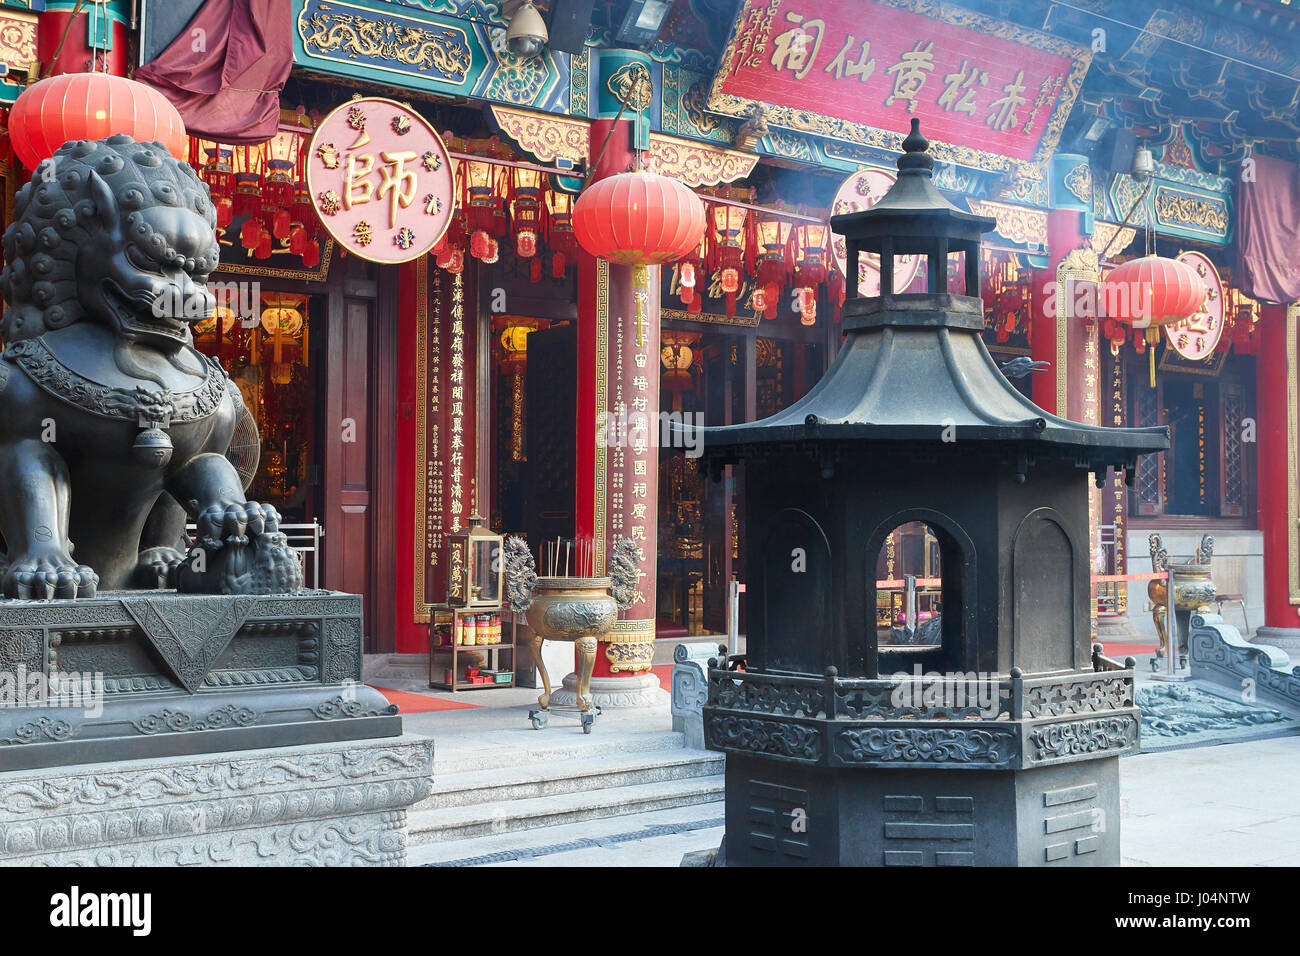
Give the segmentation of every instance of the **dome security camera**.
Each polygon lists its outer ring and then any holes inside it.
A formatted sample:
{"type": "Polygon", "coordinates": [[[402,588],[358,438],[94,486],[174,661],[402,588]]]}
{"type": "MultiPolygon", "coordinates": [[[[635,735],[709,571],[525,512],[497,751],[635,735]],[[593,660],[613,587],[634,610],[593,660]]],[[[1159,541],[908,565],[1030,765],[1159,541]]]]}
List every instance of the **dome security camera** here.
{"type": "Polygon", "coordinates": [[[531,0],[522,0],[512,11],[506,33],[506,45],[509,52],[518,57],[527,58],[539,55],[548,42],[549,36],[545,22],[531,0]]]}

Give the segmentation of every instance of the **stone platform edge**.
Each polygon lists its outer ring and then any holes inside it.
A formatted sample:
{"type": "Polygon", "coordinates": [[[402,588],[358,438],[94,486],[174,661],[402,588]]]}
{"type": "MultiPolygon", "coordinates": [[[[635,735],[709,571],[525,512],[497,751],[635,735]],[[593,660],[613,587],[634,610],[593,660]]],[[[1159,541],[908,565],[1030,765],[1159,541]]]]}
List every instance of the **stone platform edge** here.
{"type": "Polygon", "coordinates": [[[5,773],[0,778],[0,866],[348,865],[406,865],[407,809],[427,796],[432,788],[433,739],[408,733],[384,739],[120,762],[5,773]]]}

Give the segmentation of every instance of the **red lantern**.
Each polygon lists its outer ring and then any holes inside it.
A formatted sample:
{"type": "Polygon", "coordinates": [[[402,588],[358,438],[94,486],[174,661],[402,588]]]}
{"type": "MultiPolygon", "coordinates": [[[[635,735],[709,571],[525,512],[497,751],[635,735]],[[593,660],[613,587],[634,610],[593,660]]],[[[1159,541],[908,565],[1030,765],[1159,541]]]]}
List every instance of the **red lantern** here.
{"type": "Polygon", "coordinates": [[[125,134],[140,142],[161,141],[173,156],[184,161],[187,157],[187,140],[183,122],[177,110],[161,93],[143,83],[103,73],[70,73],[50,77],[29,87],[18,97],[10,111],[8,129],[13,150],[24,165],[32,170],[42,160],[51,156],[66,142],[76,140],[99,140],[115,134],[125,134]]]}
{"type": "Polygon", "coordinates": [[[240,234],[240,242],[244,249],[251,251],[255,250],[261,241],[262,224],[257,218],[249,217],[242,223],[240,234]]]}
{"type": "Polygon", "coordinates": [[[281,207],[273,210],[271,214],[271,231],[275,238],[280,239],[285,239],[289,237],[292,223],[291,217],[288,209],[281,207]]]}
{"type": "Polygon", "coordinates": [[[1200,307],[1205,297],[1205,285],[1191,266],[1178,260],[1155,256],[1149,256],[1125,262],[1113,270],[1102,283],[1103,300],[1109,316],[1140,329],[1179,322],[1194,314],[1200,307]]]}
{"type": "Polygon", "coordinates": [[[546,194],[546,206],[549,213],[547,220],[547,237],[552,253],[552,275],[557,278],[562,278],[569,262],[579,249],[573,229],[571,212],[574,198],[566,194],[548,190],[546,194]]]}
{"type": "Polygon", "coordinates": [[[216,209],[216,224],[218,229],[223,230],[230,226],[233,220],[233,209],[232,200],[228,197],[214,197],[213,201],[216,209]]]}
{"type": "Polygon", "coordinates": [[[540,229],[542,206],[541,200],[542,184],[541,173],[532,170],[514,169],[512,179],[512,188],[514,199],[511,205],[512,227],[516,242],[516,255],[520,258],[530,258],[536,255],[538,233],[540,229]]]}
{"type": "Polygon", "coordinates": [[[199,177],[209,185],[210,193],[214,201],[222,197],[229,199],[233,193],[234,183],[233,160],[233,148],[221,147],[218,143],[202,147],[205,157],[199,177]]]}
{"type": "MultiPolygon", "coordinates": [[[[1144,346],[1138,352],[1147,351],[1149,359],[1149,385],[1155,388],[1155,351],[1153,347],[1159,340],[1159,327],[1179,322],[1194,314],[1202,306],[1207,288],[1193,267],[1179,260],[1155,256],[1147,256],[1120,264],[1101,283],[1102,299],[1108,315],[1130,325],[1136,330],[1146,329],[1144,346]]],[[[1112,352],[1118,353],[1113,341],[1112,352]]]]}
{"type": "Polygon", "coordinates": [[[792,259],[789,242],[794,223],[775,217],[769,216],[759,220],[757,227],[757,237],[762,249],[758,257],[756,277],[762,296],[755,292],[754,309],[764,311],[765,319],[775,319],[780,296],[792,273],[792,259]],[[760,297],[765,305],[758,305],[760,297]]]}
{"type": "Polygon", "coordinates": [[[678,271],[678,293],[684,305],[690,306],[695,305],[695,314],[699,313],[703,295],[708,284],[704,273],[708,242],[706,238],[698,248],[679,259],[675,264],[678,271]]]}
{"type": "Polygon", "coordinates": [[[588,253],[622,265],[644,266],[670,262],[697,249],[705,226],[704,206],[696,194],[679,181],[645,171],[620,174],[598,181],[583,191],[574,206],[573,223],[578,242],[588,253]]]}

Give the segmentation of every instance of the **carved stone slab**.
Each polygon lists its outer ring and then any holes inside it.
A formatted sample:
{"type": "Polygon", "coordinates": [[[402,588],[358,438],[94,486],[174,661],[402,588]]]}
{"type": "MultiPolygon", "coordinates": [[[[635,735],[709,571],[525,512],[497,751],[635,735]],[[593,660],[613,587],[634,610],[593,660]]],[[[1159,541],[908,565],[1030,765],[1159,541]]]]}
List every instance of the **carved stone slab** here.
{"type": "Polygon", "coordinates": [[[131,591],[75,600],[0,602],[0,675],[44,675],[47,685],[57,675],[60,687],[80,686],[80,697],[5,700],[0,708],[0,771],[160,756],[394,736],[402,731],[395,709],[376,691],[361,684],[362,605],[360,596],[328,591],[252,597],[131,591]]]}
{"type": "Polygon", "coordinates": [[[1190,623],[1190,664],[1193,677],[1205,678],[1240,691],[1244,680],[1252,681],[1256,693],[1265,700],[1293,710],[1300,709],[1300,668],[1293,665],[1287,652],[1274,646],[1245,641],[1235,627],[1224,622],[1218,614],[1205,613],[1192,616],[1190,623]]]}
{"type": "Polygon", "coordinates": [[[0,865],[115,866],[176,865],[405,865],[407,809],[430,793],[433,740],[408,735],[384,740],[249,751],[234,755],[207,755],[88,765],[55,776],[45,771],[22,771],[0,776],[0,865]]]}
{"type": "Polygon", "coordinates": [[[256,600],[247,596],[188,596],[183,600],[168,601],[151,595],[122,597],[123,605],[166,664],[174,677],[190,692],[195,691],[220,655],[243,624],[256,600]]]}

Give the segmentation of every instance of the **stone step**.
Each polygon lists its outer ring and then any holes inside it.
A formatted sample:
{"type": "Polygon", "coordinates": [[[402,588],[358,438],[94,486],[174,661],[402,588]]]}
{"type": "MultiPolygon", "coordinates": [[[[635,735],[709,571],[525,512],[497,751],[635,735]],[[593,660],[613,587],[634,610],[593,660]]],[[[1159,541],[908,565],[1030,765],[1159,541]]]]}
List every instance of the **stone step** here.
{"type": "Polygon", "coordinates": [[[482,745],[460,748],[443,742],[448,738],[435,734],[434,776],[436,782],[446,775],[505,768],[550,765],[568,761],[585,760],[629,754],[685,750],[685,739],[683,733],[667,731],[618,734],[596,732],[587,736],[578,732],[576,725],[569,723],[539,731],[526,730],[516,735],[516,742],[500,745],[482,745]]]}
{"type": "Polygon", "coordinates": [[[557,863],[566,858],[565,849],[575,846],[618,845],[671,833],[705,833],[708,838],[694,841],[702,846],[715,847],[720,840],[720,830],[715,826],[724,816],[724,802],[717,801],[682,806],[494,835],[411,846],[408,852],[408,865],[481,865],[510,860],[527,860],[535,855],[538,860],[554,859],[557,863]],[[715,829],[701,830],[701,825],[713,825],[715,829]]]}
{"type": "Polygon", "coordinates": [[[430,843],[442,843],[545,827],[551,827],[694,804],[715,803],[723,798],[724,776],[715,775],[556,794],[548,796],[416,811],[408,815],[409,845],[414,846],[430,843]]]}
{"type": "Polygon", "coordinates": [[[677,749],[607,755],[595,758],[512,766],[489,770],[478,769],[457,773],[439,774],[436,762],[432,794],[412,809],[416,811],[538,798],[583,790],[592,791],[721,774],[724,768],[724,757],[721,753],[677,749]]]}

